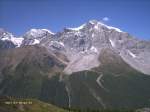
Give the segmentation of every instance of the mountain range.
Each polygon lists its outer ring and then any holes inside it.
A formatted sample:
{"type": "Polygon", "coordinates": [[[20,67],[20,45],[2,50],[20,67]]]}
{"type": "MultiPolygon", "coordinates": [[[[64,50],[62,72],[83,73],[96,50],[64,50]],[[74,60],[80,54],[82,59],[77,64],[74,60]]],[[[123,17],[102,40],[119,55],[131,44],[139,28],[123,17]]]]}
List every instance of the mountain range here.
{"type": "Polygon", "coordinates": [[[0,95],[4,95],[24,98],[35,98],[61,107],[78,108],[104,109],[109,108],[121,108],[134,109],[146,107],[150,107],[150,87],[149,89],[150,81],[150,41],[141,40],[134,37],[128,33],[116,28],[95,20],[92,20],[76,28],[64,28],[62,32],[53,33],[49,30],[45,29],[32,29],[21,36],[17,37],[1,28],[0,31],[0,95]]]}

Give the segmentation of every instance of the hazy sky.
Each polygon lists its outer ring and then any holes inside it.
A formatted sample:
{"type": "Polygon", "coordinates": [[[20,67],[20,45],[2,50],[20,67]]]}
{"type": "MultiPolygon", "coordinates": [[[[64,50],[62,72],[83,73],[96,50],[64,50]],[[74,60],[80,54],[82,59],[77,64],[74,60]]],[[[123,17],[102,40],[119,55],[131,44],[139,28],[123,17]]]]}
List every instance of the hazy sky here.
{"type": "Polygon", "coordinates": [[[11,32],[16,35],[21,35],[25,33],[27,31],[32,28],[45,28],[51,30],[52,32],[56,32],[61,31],[65,27],[75,27],[79,26],[87,21],[95,19],[101,21],[103,20],[107,25],[109,25],[120,28],[122,30],[128,32],[133,35],[140,38],[149,39],[150,41],[150,0],[0,0],[0,27],[5,29],[10,32],[11,32]]]}

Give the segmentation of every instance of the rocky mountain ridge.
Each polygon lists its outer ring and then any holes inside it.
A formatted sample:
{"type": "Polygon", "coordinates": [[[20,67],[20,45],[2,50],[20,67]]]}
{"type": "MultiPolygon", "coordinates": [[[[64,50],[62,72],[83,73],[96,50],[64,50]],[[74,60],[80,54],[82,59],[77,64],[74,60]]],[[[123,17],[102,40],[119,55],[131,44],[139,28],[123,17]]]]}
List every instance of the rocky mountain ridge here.
{"type": "Polygon", "coordinates": [[[55,34],[48,30],[44,29],[32,29],[19,38],[18,38],[7,32],[1,31],[1,40],[5,42],[6,41],[12,42],[16,47],[22,47],[28,45],[32,45],[39,44],[45,47],[49,50],[55,52],[60,52],[66,56],[70,62],[69,61],[68,65],[64,71],[68,74],[79,71],[86,70],[99,66],[101,62],[98,61],[98,58],[101,52],[101,49],[106,48],[111,48],[121,56],[124,60],[126,62],[134,68],[146,74],[150,74],[150,59],[148,58],[150,55],[150,42],[148,41],[142,41],[137,39],[133,37],[129,34],[120,30],[120,29],[114,27],[108,26],[100,22],[95,20],[91,20],[77,28],[67,28],[63,31],[55,34]]]}

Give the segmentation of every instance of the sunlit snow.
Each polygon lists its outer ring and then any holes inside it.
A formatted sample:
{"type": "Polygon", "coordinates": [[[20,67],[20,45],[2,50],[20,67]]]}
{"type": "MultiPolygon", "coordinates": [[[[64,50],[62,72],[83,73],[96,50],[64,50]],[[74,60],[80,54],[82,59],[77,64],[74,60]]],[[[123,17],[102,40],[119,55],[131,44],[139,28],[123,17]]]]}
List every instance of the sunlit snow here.
{"type": "Polygon", "coordinates": [[[34,38],[34,42],[31,44],[35,45],[33,44],[39,44],[41,42],[39,40],[35,39],[34,38]]]}
{"type": "Polygon", "coordinates": [[[82,25],[76,28],[68,28],[68,29],[77,31],[83,29],[85,25],[85,24],[82,25]]]}
{"type": "Polygon", "coordinates": [[[115,46],[114,40],[113,42],[111,39],[109,39],[112,46],[112,47],[116,47],[115,46]]]}
{"type": "Polygon", "coordinates": [[[90,48],[91,51],[98,52],[96,48],[93,46],[90,48]]]}
{"type": "Polygon", "coordinates": [[[134,54],[129,50],[128,49],[128,53],[134,58],[136,58],[136,55],[134,54]]]}

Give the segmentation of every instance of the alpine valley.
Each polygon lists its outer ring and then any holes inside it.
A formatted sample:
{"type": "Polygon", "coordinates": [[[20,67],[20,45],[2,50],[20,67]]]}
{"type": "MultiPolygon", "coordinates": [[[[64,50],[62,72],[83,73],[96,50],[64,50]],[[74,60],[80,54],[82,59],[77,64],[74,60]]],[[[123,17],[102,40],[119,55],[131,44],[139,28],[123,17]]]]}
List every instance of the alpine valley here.
{"type": "Polygon", "coordinates": [[[141,40],[132,36],[128,33],[114,27],[106,25],[103,23],[95,20],[91,20],[77,28],[64,28],[62,32],[54,33],[46,29],[32,29],[21,36],[17,37],[1,28],[0,31],[0,96],[7,96],[26,99],[31,98],[46,102],[61,107],[87,109],[87,108],[94,109],[134,109],[150,107],[150,41],[141,40]]]}

